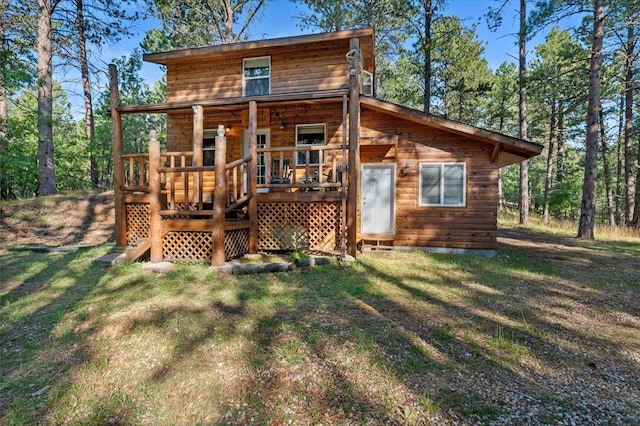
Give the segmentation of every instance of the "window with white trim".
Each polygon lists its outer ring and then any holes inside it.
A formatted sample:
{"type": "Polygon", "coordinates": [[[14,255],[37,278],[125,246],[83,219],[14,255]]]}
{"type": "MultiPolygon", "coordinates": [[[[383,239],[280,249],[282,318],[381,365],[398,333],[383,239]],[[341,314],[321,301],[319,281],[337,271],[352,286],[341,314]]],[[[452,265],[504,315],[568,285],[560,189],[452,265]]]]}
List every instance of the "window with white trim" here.
{"type": "Polygon", "coordinates": [[[466,205],[466,163],[462,162],[455,163],[421,163],[419,175],[419,206],[441,206],[462,207],[466,205]]]}
{"type": "MultiPolygon", "coordinates": [[[[296,125],[296,146],[301,147],[307,146],[324,145],[326,140],[326,128],[325,124],[305,124],[305,125],[296,125]]],[[[309,151],[309,165],[319,165],[321,151],[309,151]]],[[[307,165],[307,151],[297,152],[296,159],[296,165],[307,165]]],[[[324,165],[324,156],[322,156],[322,161],[324,165]]]]}
{"type": "Polygon", "coordinates": [[[248,58],[243,60],[243,96],[257,96],[270,94],[270,67],[271,57],[267,56],[266,57],[248,58]]]}

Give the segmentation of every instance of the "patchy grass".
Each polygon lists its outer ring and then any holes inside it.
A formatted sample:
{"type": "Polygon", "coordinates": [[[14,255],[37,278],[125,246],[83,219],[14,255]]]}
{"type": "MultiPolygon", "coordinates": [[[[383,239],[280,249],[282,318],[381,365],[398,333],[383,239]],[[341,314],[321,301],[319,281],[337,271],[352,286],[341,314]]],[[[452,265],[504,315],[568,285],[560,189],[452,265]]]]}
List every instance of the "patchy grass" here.
{"type": "Polygon", "coordinates": [[[581,424],[639,424],[640,366],[640,267],[635,256],[640,250],[638,240],[586,243],[556,235],[511,229],[502,231],[501,248],[496,258],[399,253],[368,254],[347,270],[331,265],[285,273],[235,277],[218,274],[203,265],[185,265],[167,276],[143,271],[137,263],[110,268],[94,261],[107,247],[62,254],[0,251],[0,424],[451,424],[499,424],[563,422],[581,424]]]}

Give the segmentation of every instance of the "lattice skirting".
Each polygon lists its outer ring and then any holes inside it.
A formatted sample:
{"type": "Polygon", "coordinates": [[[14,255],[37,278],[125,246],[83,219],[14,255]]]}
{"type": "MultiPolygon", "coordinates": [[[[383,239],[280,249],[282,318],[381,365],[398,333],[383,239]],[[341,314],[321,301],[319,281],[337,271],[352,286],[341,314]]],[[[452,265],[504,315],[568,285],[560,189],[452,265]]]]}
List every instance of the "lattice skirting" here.
{"type": "Polygon", "coordinates": [[[288,250],[305,249],[325,251],[335,250],[340,243],[340,228],[341,214],[339,202],[313,202],[309,203],[262,203],[258,205],[259,233],[258,246],[259,250],[288,250]]]}
{"type": "MultiPolygon", "coordinates": [[[[171,231],[164,235],[163,240],[163,259],[171,260],[207,261],[211,259],[212,247],[211,232],[183,231],[171,231]]],[[[248,229],[238,229],[234,230],[225,231],[225,260],[230,260],[242,256],[248,252],[248,229]]]]}
{"type": "Polygon", "coordinates": [[[135,246],[140,239],[145,239],[149,237],[150,219],[149,203],[126,203],[126,219],[127,241],[127,245],[131,246],[135,246]]]}

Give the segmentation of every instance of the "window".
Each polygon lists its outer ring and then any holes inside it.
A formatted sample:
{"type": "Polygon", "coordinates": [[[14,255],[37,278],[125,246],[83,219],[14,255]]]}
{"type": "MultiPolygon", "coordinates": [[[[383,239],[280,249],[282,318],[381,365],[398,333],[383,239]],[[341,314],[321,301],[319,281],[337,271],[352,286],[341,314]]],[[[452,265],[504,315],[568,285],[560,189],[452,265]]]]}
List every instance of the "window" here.
{"type": "Polygon", "coordinates": [[[363,90],[363,94],[367,96],[373,96],[373,74],[367,71],[363,70],[362,77],[363,90]]]}
{"type": "MultiPolygon", "coordinates": [[[[296,125],[296,145],[299,146],[325,145],[325,124],[311,124],[309,125],[296,125]]],[[[319,165],[321,151],[309,151],[309,165],[319,165]]],[[[297,152],[296,161],[296,165],[307,165],[306,154],[307,156],[307,151],[297,152]]],[[[324,158],[322,160],[324,164],[324,158]]]]}
{"type": "Polygon", "coordinates": [[[215,141],[217,134],[217,130],[213,129],[214,130],[204,130],[203,135],[203,166],[215,166],[215,141]]]}
{"type": "Polygon", "coordinates": [[[465,206],[466,200],[466,163],[420,163],[419,188],[419,205],[424,206],[465,206]]]}
{"type": "Polygon", "coordinates": [[[270,57],[258,57],[260,58],[243,59],[243,96],[257,96],[270,94],[270,57]]]}

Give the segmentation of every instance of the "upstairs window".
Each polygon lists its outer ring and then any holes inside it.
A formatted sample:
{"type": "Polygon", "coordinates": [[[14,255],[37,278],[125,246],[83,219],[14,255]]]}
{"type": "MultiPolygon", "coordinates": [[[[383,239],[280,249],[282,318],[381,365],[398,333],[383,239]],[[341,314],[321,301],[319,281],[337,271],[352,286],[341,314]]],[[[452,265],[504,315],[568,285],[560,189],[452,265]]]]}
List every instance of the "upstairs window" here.
{"type": "Polygon", "coordinates": [[[258,57],[258,58],[243,59],[243,96],[257,96],[270,94],[270,57],[258,57]]]}
{"type": "Polygon", "coordinates": [[[441,206],[464,207],[466,203],[466,163],[420,163],[419,188],[419,206],[441,206]]]}
{"type": "MultiPolygon", "coordinates": [[[[306,125],[296,125],[296,145],[299,147],[319,145],[324,145],[326,140],[326,134],[325,124],[310,124],[306,125]]],[[[319,165],[321,151],[309,151],[309,165],[319,165]]],[[[306,158],[307,151],[302,151],[297,153],[296,160],[296,165],[307,165],[307,156],[306,158]]],[[[324,164],[324,158],[322,160],[324,164]]]]}

